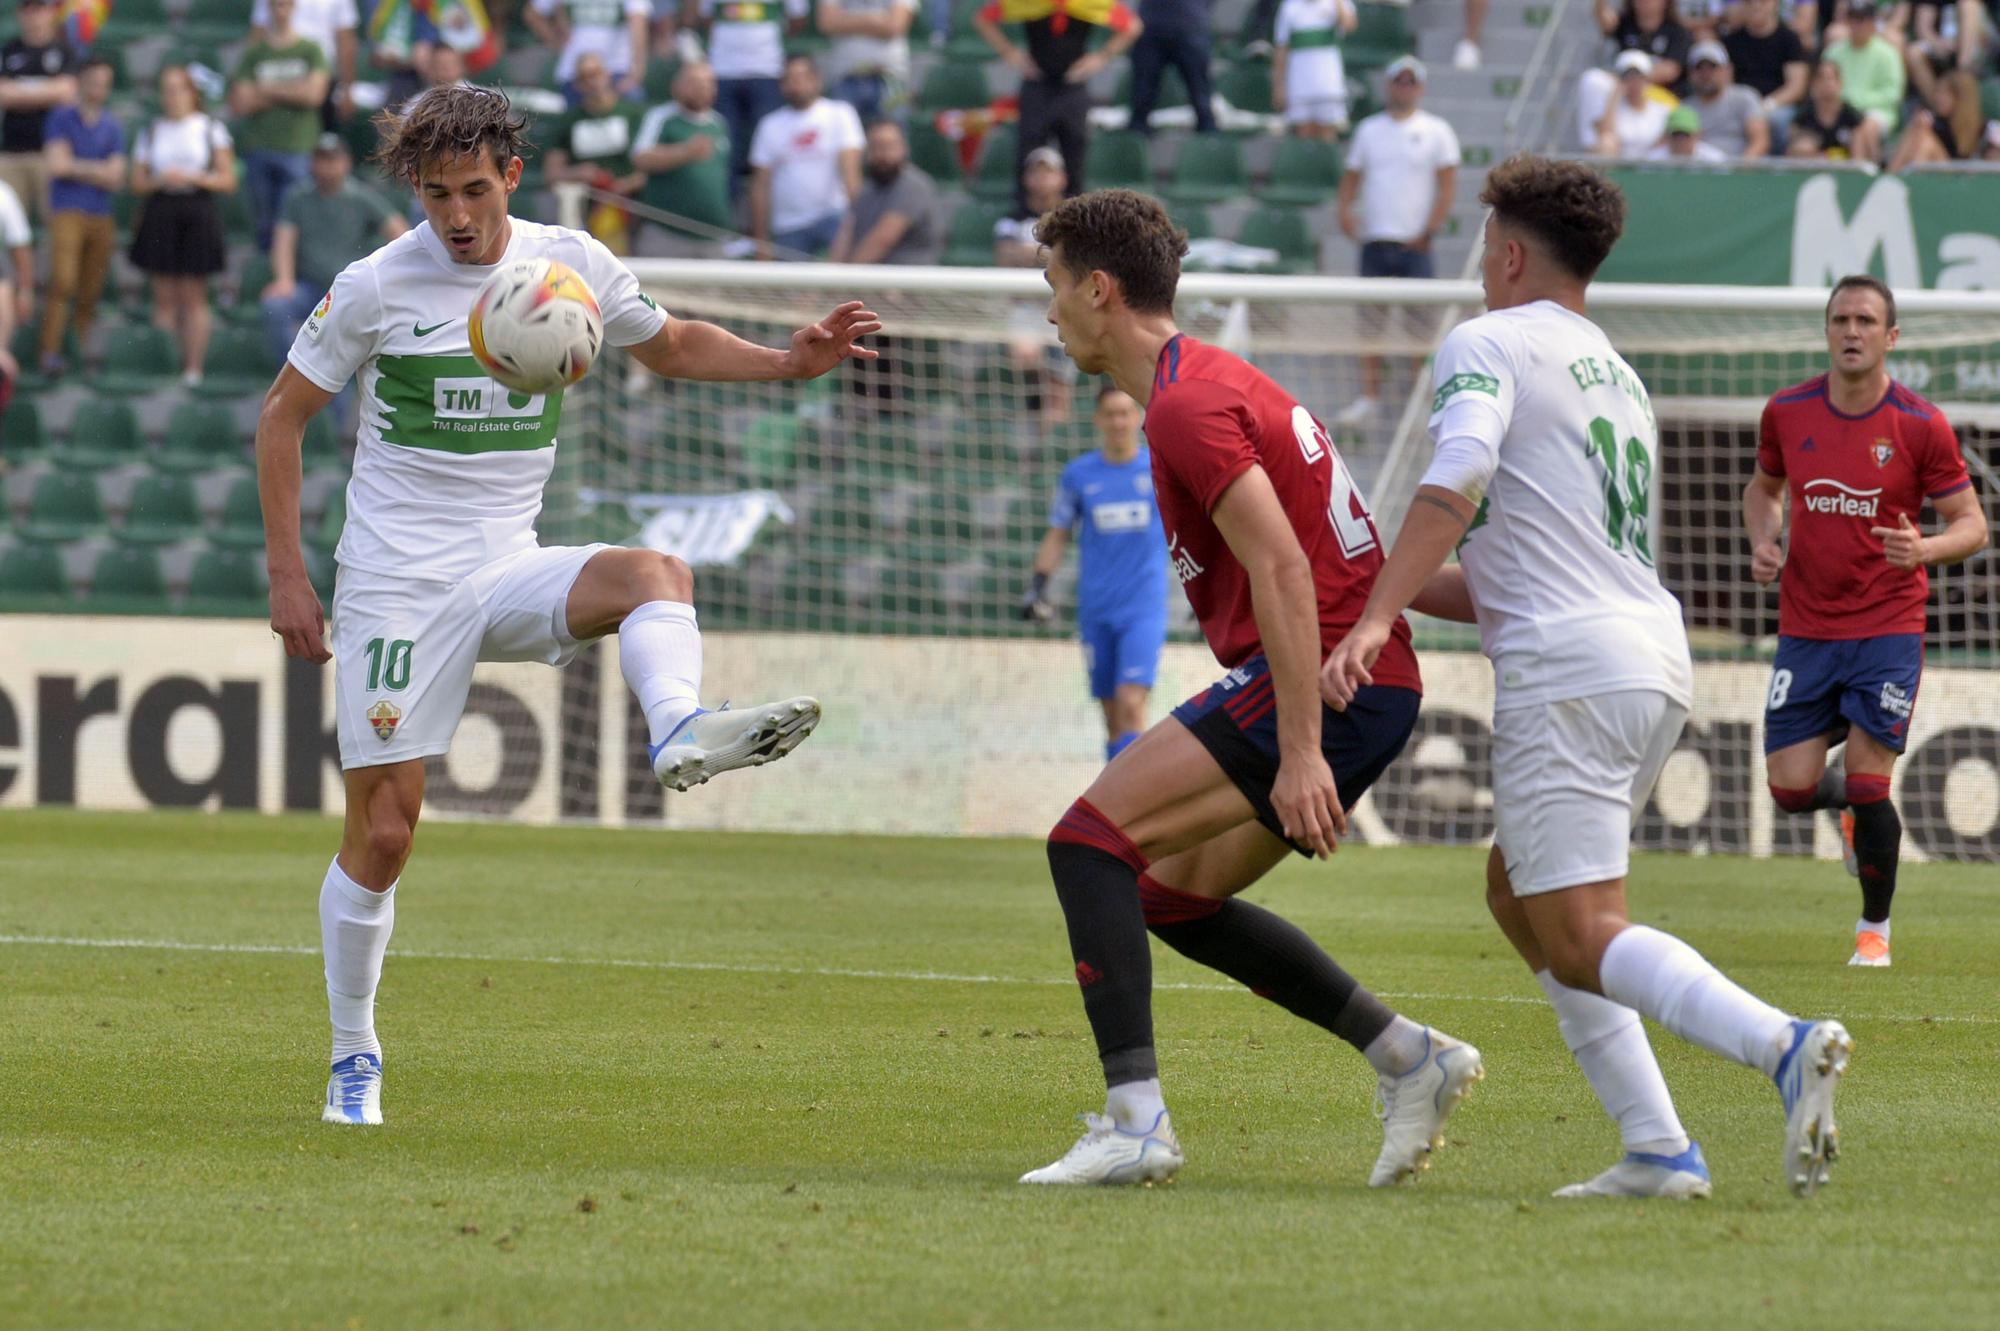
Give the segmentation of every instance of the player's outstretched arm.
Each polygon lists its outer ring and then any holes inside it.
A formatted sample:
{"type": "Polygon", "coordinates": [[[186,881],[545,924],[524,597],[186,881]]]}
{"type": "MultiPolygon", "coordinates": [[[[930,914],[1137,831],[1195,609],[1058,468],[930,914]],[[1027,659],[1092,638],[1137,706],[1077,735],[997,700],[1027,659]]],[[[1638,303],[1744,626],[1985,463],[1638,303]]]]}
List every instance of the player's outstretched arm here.
{"type": "Polygon", "coordinates": [[[306,423],[332,400],[334,395],[314,384],[288,363],[281,370],[266,398],[257,425],[255,447],[270,586],[271,626],[283,641],[288,656],[323,663],[331,658],[325,643],[324,610],[306,572],[300,536],[301,449],[306,423]]]}
{"type": "Polygon", "coordinates": [[[1741,501],[1746,534],[1752,551],[1752,577],[1758,584],[1767,585],[1779,577],[1785,558],[1782,540],[1787,483],[1785,479],[1757,469],[1746,487],[1741,501]]]}
{"type": "Polygon", "coordinates": [[[669,318],[652,338],[627,349],[643,365],[665,378],[738,382],[817,378],[848,358],[875,359],[877,351],[859,344],[859,339],[881,331],[880,318],[857,300],[837,306],[826,318],[794,333],[789,349],[781,350],[745,341],[717,325],[701,321],[669,318]]]}
{"type": "Polygon", "coordinates": [[[1370,670],[1390,636],[1396,619],[1422,594],[1466,532],[1477,513],[1477,505],[1463,495],[1438,485],[1420,485],[1389,555],[1381,569],[1360,619],[1325,661],[1320,678],[1321,693],[1327,704],[1342,710],[1360,687],[1373,682],[1370,670]]]}
{"type": "Polygon", "coordinates": [[[1320,646],[1317,598],[1311,567],[1266,471],[1254,464],[1228,485],[1210,511],[1213,523],[1248,576],[1253,614],[1269,665],[1276,708],[1280,763],[1270,798],[1285,834],[1323,858],[1335,852],[1335,839],[1348,831],[1334,778],[1321,749],[1321,716],[1314,669],[1320,646]]]}

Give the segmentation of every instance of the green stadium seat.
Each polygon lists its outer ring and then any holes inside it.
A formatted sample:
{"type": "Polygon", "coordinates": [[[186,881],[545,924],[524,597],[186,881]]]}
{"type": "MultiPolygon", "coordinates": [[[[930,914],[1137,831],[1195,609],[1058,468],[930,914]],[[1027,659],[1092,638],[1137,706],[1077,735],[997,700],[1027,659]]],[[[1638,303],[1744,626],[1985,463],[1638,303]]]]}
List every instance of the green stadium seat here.
{"type": "Polygon", "coordinates": [[[136,413],[130,403],[121,399],[90,399],[78,403],[72,416],[67,441],[54,452],[52,459],[58,467],[82,470],[98,470],[144,460],[143,443],[136,413]]]}
{"type": "Polygon", "coordinates": [[[268,389],[276,371],[261,331],[246,328],[220,327],[213,334],[204,362],[203,380],[195,390],[204,396],[237,398],[261,395],[268,389]]]}
{"type": "Polygon", "coordinates": [[[945,49],[947,59],[957,62],[981,63],[994,57],[993,50],[973,27],[973,17],[983,6],[986,0],[953,0],[950,15],[950,29],[945,49]]]}
{"type": "Polygon", "coordinates": [[[263,609],[267,603],[266,589],[258,576],[256,560],[247,552],[239,549],[212,547],[202,551],[197,557],[190,572],[188,585],[189,610],[213,609],[219,611],[254,612],[263,609]]]}
{"type": "Polygon", "coordinates": [[[976,200],[960,206],[951,218],[942,263],[952,266],[984,267],[993,265],[994,226],[1009,214],[1006,208],[976,200]]]}
{"type": "Polygon", "coordinates": [[[1217,203],[1249,192],[1249,182],[1240,145],[1234,138],[1218,135],[1195,135],[1182,142],[1172,183],[1166,191],[1174,203],[1217,203]]]}
{"type": "Polygon", "coordinates": [[[20,525],[20,534],[32,541],[65,542],[101,533],[106,528],[106,518],[95,476],[86,473],[59,471],[48,472],[38,479],[33,490],[26,519],[20,525]]]}
{"type": "Polygon", "coordinates": [[[225,312],[232,323],[262,327],[261,295],[273,278],[270,260],[262,254],[253,253],[246,258],[236,278],[234,297],[225,312]]]}
{"type": "Polygon", "coordinates": [[[302,442],[302,458],[304,470],[308,472],[338,472],[345,474],[349,469],[349,461],[341,445],[331,417],[327,412],[322,412],[307,420],[302,442]]]}
{"type": "Polygon", "coordinates": [[[170,472],[200,472],[248,461],[231,410],[221,402],[183,401],[174,407],[169,417],[162,447],[153,455],[155,469],[170,472]]]}
{"type": "Polygon", "coordinates": [[[201,524],[197,498],[190,480],[184,475],[155,473],[141,478],[133,490],[124,523],[116,533],[118,540],[131,544],[162,545],[186,539],[199,533],[201,524]]]}
{"type": "Polygon", "coordinates": [[[1016,169],[1017,133],[1012,125],[1002,125],[991,128],[985,136],[973,176],[967,183],[970,192],[977,198],[995,202],[1013,199],[1019,178],[1016,169]]]}
{"type": "Polygon", "coordinates": [[[60,549],[56,544],[36,541],[15,542],[0,555],[0,600],[27,599],[57,601],[68,598],[69,585],[60,549]]]}
{"type": "Polygon", "coordinates": [[[106,18],[100,39],[93,44],[91,55],[114,61],[117,85],[126,84],[124,45],[135,39],[167,33],[174,23],[161,0],[118,0],[106,18]]]}
{"type": "Polygon", "coordinates": [[[1246,61],[1235,65],[1223,73],[1215,82],[1215,89],[1231,107],[1244,112],[1266,115],[1273,113],[1272,86],[1269,67],[1261,63],[1246,61]]]}
{"type": "MultiPolygon", "coordinates": [[[[16,395],[54,386],[39,373],[40,349],[40,325],[38,317],[22,324],[15,331],[10,349],[22,371],[16,385],[16,395]]],[[[61,351],[73,367],[80,361],[80,352],[73,324],[66,330],[61,351]]]]}
{"type": "Polygon", "coordinates": [[[1276,250],[1281,257],[1276,270],[1288,273],[1309,273],[1317,270],[1318,246],[1301,212],[1285,208],[1261,206],[1244,219],[1236,238],[1240,245],[1276,250]]]}
{"type": "Polygon", "coordinates": [[[1981,84],[1981,99],[1982,115],[1989,120],[2000,118],[2000,77],[1986,77],[1981,84]]]}
{"type": "Polygon", "coordinates": [[[1412,52],[1414,45],[1408,23],[1407,6],[1381,3],[1358,3],[1357,8],[1358,27],[1341,42],[1341,50],[1350,83],[1367,81],[1368,74],[1387,65],[1400,56],[1412,52]]]}
{"type": "Polygon", "coordinates": [[[926,76],[919,93],[917,104],[919,110],[928,114],[947,110],[985,108],[991,100],[984,64],[960,63],[948,60],[934,65],[926,76]]]}
{"type": "Polygon", "coordinates": [[[164,329],[148,324],[129,324],[112,330],[107,336],[104,347],[104,371],[91,381],[91,388],[110,394],[135,395],[156,391],[171,384],[180,372],[179,356],[172,338],[164,329]]]}
{"type": "Polygon", "coordinates": [[[114,546],[102,551],[93,566],[88,600],[92,602],[107,600],[130,603],[134,609],[151,602],[164,602],[166,595],[165,581],[158,553],[151,548],[140,546],[114,546]]]}
{"type": "Polygon", "coordinates": [[[10,403],[4,415],[0,415],[0,459],[14,465],[49,452],[50,444],[38,403],[31,398],[20,397],[10,403]]]}
{"type": "Polygon", "coordinates": [[[242,174],[239,169],[237,188],[217,195],[217,205],[223,221],[226,237],[231,240],[239,242],[251,240],[255,233],[255,223],[248,191],[242,180],[242,174]]]}
{"type": "MultiPolygon", "coordinates": [[[[239,42],[246,36],[250,26],[251,0],[191,0],[176,31],[176,35],[182,42],[197,47],[206,46],[219,47],[239,42]]],[[[212,65],[217,63],[217,57],[209,53],[206,61],[212,65]]]]}
{"type": "Polygon", "coordinates": [[[218,526],[210,534],[210,539],[217,545],[240,549],[258,548],[264,544],[262,505],[255,476],[244,476],[234,482],[226,493],[218,526]]]}
{"type": "Polygon", "coordinates": [[[1090,188],[1122,188],[1150,192],[1152,185],[1148,138],[1135,132],[1119,131],[1092,135],[1087,145],[1085,178],[1090,188]]]}
{"type": "Polygon", "coordinates": [[[1288,136],[1281,141],[1273,157],[1267,183],[1257,191],[1258,200],[1266,204],[1304,207],[1323,203],[1337,192],[1342,166],[1339,150],[1334,144],[1322,140],[1288,136]]]}
{"type": "Polygon", "coordinates": [[[1181,205],[1173,208],[1170,213],[1172,221],[1184,230],[1190,240],[1213,239],[1216,233],[1210,212],[1206,207],[1194,205],[1181,205]]]}
{"type": "Polygon", "coordinates": [[[912,123],[908,132],[911,161],[930,176],[942,188],[958,184],[963,173],[957,145],[931,125],[922,123],[912,123]]]}
{"type": "Polygon", "coordinates": [[[643,80],[643,91],[649,105],[663,104],[672,100],[672,86],[681,68],[679,60],[667,58],[653,58],[648,60],[643,80]]]}

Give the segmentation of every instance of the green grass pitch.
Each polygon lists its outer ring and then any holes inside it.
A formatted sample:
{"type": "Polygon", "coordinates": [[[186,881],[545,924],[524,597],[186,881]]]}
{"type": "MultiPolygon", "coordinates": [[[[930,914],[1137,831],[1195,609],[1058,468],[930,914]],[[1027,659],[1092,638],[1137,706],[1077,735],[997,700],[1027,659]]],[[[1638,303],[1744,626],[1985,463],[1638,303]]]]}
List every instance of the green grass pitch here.
{"type": "Polygon", "coordinates": [[[317,819],[0,814],[0,1327],[1311,1327],[1992,1326],[2000,1290],[2000,907],[1992,865],[1905,868],[1892,971],[1845,967],[1856,896],[1836,865],[1649,856],[1636,862],[1634,914],[1678,931],[1754,991],[1803,1013],[1841,1015],[1859,1042],[1840,1104],[1845,1154],[1827,1191],[1800,1203],[1780,1186],[1778,1100],[1761,1078],[1653,1032],[1683,1116],[1708,1153],[1718,1192],[1708,1204],[1555,1203],[1548,1192],[1611,1162],[1617,1138],[1567,1057],[1537,990],[1484,915],[1478,850],[1345,850],[1329,865],[1288,864],[1255,895],[1300,922],[1396,1007],[1481,1045],[1490,1075],[1456,1116],[1430,1174],[1396,1192],[1363,1186],[1379,1143],[1366,1064],[1330,1037],[1156,948],[1161,1064],[1189,1162],[1176,1184],[1143,1190],[1028,1190],[1013,1179],[1062,1153],[1102,1092],[1040,846],[1031,842],[752,837],[431,824],[405,882],[377,1020],[387,1048],[386,1129],[334,1129],[317,1122],[327,1042],[314,899],[337,829],[317,819]]]}

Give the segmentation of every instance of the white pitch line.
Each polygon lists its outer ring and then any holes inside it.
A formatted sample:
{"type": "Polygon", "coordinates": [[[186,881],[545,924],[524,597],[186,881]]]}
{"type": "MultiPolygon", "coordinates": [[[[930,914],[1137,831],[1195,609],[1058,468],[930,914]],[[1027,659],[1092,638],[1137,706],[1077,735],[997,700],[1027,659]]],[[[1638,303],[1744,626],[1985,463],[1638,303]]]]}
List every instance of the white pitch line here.
{"type": "MultiPolygon", "coordinates": [[[[671,972],[697,972],[913,982],[1069,987],[1075,982],[1068,977],[1032,977],[936,972],[653,959],[514,955],[392,949],[389,956],[411,960],[615,968],[671,972]]],[[[236,955],[321,956],[320,947],[295,945],[0,934],[0,946],[40,946],[236,955]]],[[[1400,1001],[1456,1002],[1544,1007],[1546,999],[1531,996],[1424,992],[1382,992],[1377,996],[1400,1001]]],[[[2000,1016],[1842,1012],[1843,1020],[1918,1023],[2000,1024],[2000,1016]]],[[[1155,989],[1198,992],[1243,993],[1243,986],[1186,982],[1156,983],[1155,989]]]]}

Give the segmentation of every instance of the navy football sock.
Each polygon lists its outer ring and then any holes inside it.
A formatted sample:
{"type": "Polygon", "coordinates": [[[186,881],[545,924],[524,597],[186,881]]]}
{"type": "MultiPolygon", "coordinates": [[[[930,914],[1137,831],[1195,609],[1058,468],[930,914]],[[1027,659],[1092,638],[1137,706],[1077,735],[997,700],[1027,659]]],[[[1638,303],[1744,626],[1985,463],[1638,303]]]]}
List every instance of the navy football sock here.
{"type": "Polygon", "coordinates": [[[1846,786],[1854,818],[1854,847],[1864,901],[1862,919],[1873,924],[1888,920],[1896,883],[1902,827],[1899,816],[1888,796],[1888,777],[1856,775],[1847,778],[1846,786]]]}
{"type": "Polygon", "coordinates": [[[1135,845],[1088,802],[1079,799],[1049,836],[1047,852],[1056,892],[1066,918],[1077,979],[1109,1087],[1158,1077],[1151,1018],[1151,953],[1136,884],[1147,861],[1135,845]]]}

